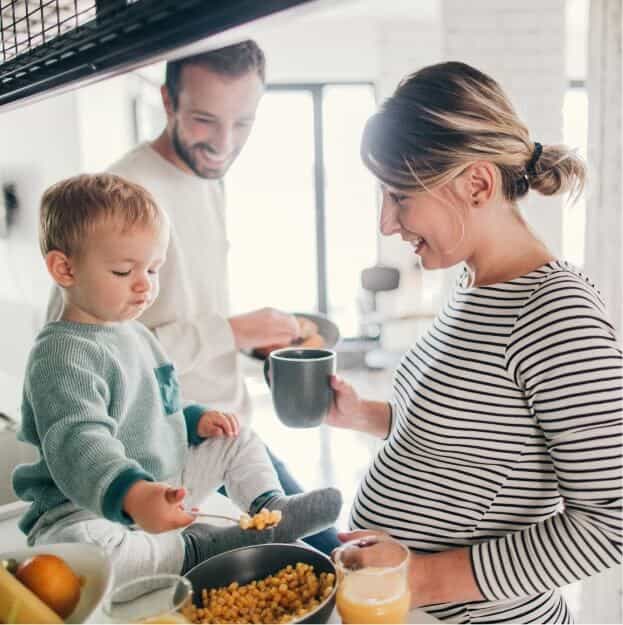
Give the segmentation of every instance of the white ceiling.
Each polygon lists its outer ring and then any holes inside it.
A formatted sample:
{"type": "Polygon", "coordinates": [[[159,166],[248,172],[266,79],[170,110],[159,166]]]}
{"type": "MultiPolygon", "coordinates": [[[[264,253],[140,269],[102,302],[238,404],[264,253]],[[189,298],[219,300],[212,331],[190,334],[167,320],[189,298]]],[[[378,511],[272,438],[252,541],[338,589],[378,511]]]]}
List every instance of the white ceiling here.
{"type": "Polygon", "coordinates": [[[440,17],[440,0],[319,0],[309,6],[309,17],[317,19],[338,19],[361,18],[390,20],[399,19],[415,19],[419,21],[434,21],[440,17]]]}

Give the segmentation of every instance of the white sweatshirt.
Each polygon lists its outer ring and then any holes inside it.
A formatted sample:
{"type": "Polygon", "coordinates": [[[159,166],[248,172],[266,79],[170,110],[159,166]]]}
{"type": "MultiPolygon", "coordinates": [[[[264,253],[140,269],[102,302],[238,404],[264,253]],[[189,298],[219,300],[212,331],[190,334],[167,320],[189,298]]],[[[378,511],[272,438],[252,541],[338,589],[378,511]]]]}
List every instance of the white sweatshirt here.
{"type": "MultiPolygon", "coordinates": [[[[250,415],[250,402],[231,328],[227,320],[229,313],[229,294],[227,256],[229,245],[227,238],[222,184],[217,180],[208,180],[183,172],[157,153],[148,143],[138,146],[110,167],[109,171],[142,185],[151,192],[159,206],[167,212],[171,222],[171,235],[166,261],[160,271],[160,293],[156,301],[139,319],[153,331],[176,366],[184,400],[193,400],[214,409],[234,412],[246,422],[250,415]]],[[[48,319],[57,319],[63,305],[59,288],[53,290],[48,309],[48,319]]]]}

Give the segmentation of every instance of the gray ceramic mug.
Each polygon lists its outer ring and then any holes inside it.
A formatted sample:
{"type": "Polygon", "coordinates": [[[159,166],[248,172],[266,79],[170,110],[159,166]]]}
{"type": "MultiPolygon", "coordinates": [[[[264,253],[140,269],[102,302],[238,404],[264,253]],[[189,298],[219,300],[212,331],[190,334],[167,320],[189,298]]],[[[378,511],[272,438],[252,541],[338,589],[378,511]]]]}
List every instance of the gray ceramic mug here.
{"type": "Polygon", "coordinates": [[[272,351],[264,363],[264,373],[266,381],[271,389],[274,408],[278,417],[285,426],[296,428],[311,428],[321,424],[329,412],[333,398],[333,391],[330,385],[330,376],[336,373],[336,354],[333,350],[309,348],[284,348],[272,351]]]}

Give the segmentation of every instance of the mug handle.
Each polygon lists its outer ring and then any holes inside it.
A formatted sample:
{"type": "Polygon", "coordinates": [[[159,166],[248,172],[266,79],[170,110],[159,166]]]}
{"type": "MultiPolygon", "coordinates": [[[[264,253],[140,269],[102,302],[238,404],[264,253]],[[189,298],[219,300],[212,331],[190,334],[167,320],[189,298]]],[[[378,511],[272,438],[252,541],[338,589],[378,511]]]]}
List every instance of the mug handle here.
{"type": "Polygon", "coordinates": [[[268,355],[265,359],[264,361],[263,370],[265,380],[269,388],[271,387],[270,379],[269,375],[270,361],[270,355],[268,355]]]}

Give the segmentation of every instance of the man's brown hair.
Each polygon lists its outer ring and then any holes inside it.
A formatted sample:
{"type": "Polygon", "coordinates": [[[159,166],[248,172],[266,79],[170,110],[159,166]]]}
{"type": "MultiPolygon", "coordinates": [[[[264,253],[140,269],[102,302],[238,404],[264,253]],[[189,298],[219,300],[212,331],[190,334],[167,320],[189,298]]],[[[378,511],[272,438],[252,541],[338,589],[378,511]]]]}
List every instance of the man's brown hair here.
{"type": "Polygon", "coordinates": [[[255,70],[261,80],[265,83],[265,57],[263,52],[254,40],[247,40],[242,42],[218,49],[172,61],[167,62],[165,84],[174,108],[177,108],[179,92],[181,91],[181,78],[183,67],[187,65],[201,65],[222,76],[237,78],[255,70]]]}
{"type": "Polygon", "coordinates": [[[141,186],[114,174],[102,173],[98,174],[83,174],[63,180],[51,186],[44,192],[41,203],[39,229],[39,241],[41,252],[45,257],[51,250],[58,250],[69,256],[80,252],[82,240],[98,223],[107,218],[119,219],[125,229],[135,225],[154,226],[159,227],[167,221],[151,194],[141,186]]]}

